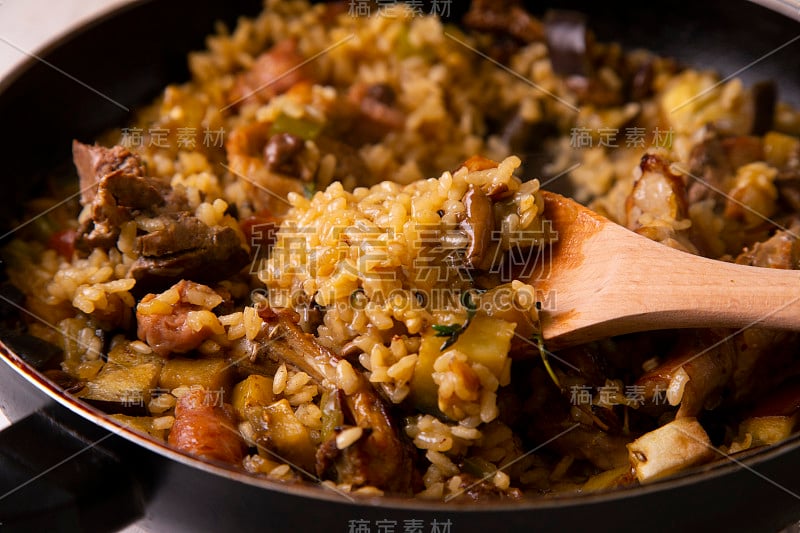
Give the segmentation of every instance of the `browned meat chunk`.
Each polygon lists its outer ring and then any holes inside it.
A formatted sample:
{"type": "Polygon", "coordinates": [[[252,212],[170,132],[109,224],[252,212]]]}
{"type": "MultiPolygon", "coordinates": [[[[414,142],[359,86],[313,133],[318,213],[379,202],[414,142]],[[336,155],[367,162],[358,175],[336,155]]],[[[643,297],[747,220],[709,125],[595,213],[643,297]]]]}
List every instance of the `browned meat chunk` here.
{"type": "Polygon", "coordinates": [[[471,3],[470,8],[463,21],[468,28],[480,31],[494,33],[504,36],[509,36],[524,43],[529,43],[544,40],[544,31],[541,23],[527,12],[520,4],[519,0],[507,0],[498,2],[489,0],[476,0],[471,3]]]}
{"type": "Polygon", "coordinates": [[[736,259],[736,263],[751,266],[757,266],[769,268],[792,269],[800,269],[800,246],[797,238],[793,236],[800,232],[800,223],[794,223],[789,231],[780,230],[776,232],[774,236],[763,242],[756,243],[751,249],[745,249],[736,259]]]}
{"type": "Polygon", "coordinates": [[[94,248],[112,248],[116,243],[123,223],[133,220],[140,215],[161,218],[162,228],[138,237],[136,244],[140,256],[132,266],[129,275],[137,280],[137,291],[157,290],[181,278],[190,278],[202,282],[213,282],[233,275],[246,264],[249,258],[235,230],[221,226],[209,227],[187,211],[189,207],[186,198],[161,180],[143,175],[144,169],[139,158],[120,146],[109,148],[84,145],[75,141],[73,148],[75,161],[88,202],[92,216],[78,229],[74,247],[85,254],[94,248]]]}
{"type": "Polygon", "coordinates": [[[96,193],[91,203],[91,218],[79,228],[75,245],[78,250],[86,252],[94,248],[108,248],[114,245],[120,232],[120,224],[133,219],[137,211],[144,210],[164,204],[164,197],[160,194],[161,184],[156,180],[115,171],[103,177],[99,182],[96,193]]]}
{"type": "Polygon", "coordinates": [[[670,161],[656,154],[644,154],[640,164],[641,174],[635,181],[632,190],[627,197],[625,206],[627,215],[626,226],[630,229],[653,240],[674,248],[693,253],[697,253],[695,246],[690,240],[688,231],[674,229],[671,223],[688,219],[688,208],[683,177],[673,173],[670,167],[670,161]]]}
{"type": "Polygon", "coordinates": [[[161,215],[165,227],[137,238],[137,246],[141,255],[130,268],[129,275],[137,280],[137,288],[144,289],[160,288],[179,278],[191,279],[203,283],[209,283],[229,277],[239,271],[249,261],[249,255],[243,248],[239,237],[233,228],[220,226],[209,227],[193,216],[184,213],[161,215]]]}
{"type": "Polygon", "coordinates": [[[296,158],[304,150],[305,144],[304,140],[298,136],[287,133],[279,133],[271,136],[264,149],[265,160],[267,169],[273,172],[294,176],[302,177],[300,171],[296,158]]]}
{"type": "Polygon", "coordinates": [[[396,105],[396,94],[391,85],[380,83],[369,85],[359,83],[352,86],[348,93],[348,101],[356,110],[352,131],[348,135],[348,140],[355,144],[373,143],[381,140],[392,131],[401,130],[405,123],[405,114],[396,105]]]}
{"type": "Polygon", "coordinates": [[[80,226],[74,247],[85,254],[94,247],[108,248],[114,245],[119,234],[121,224],[132,219],[138,212],[156,209],[164,205],[170,190],[169,186],[157,179],[144,176],[144,168],[139,158],[120,145],[109,148],[85,145],[74,140],[73,147],[74,161],[80,177],[82,205],[91,205],[91,218],[80,226]]]}
{"type": "Polygon", "coordinates": [[[274,96],[285,92],[296,84],[312,79],[309,65],[302,66],[304,58],[297,50],[297,43],[293,40],[286,40],[278,43],[258,57],[251,68],[237,77],[231,90],[228,95],[228,102],[232,105],[253,101],[267,102],[274,96]]]}
{"type": "Polygon", "coordinates": [[[145,170],[139,158],[122,146],[115,146],[109,149],[101,146],[83,144],[74,139],[73,144],[73,160],[78,172],[81,195],[81,204],[86,205],[93,200],[97,191],[96,186],[103,177],[116,171],[135,176],[141,176],[145,175],[145,170]]]}
{"type": "Polygon", "coordinates": [[[335,435],[321,446],[316,455],[316,469],[318,475],[342,483],[348,483],[356,486],[371,485],[398,492],[407,492],[411,486],[410,461],[406,445],[398,437],[399,432],[388,411],[388,407],[365,380],[363,388],[346,399],[343,406],[345,414],[345,419],[364,429],[362,439],[343,449],[338,449],[335,435]]]}
{"type": "Polygon", "coordinates": [[[144,296],[137,307],[136,315],[138,326],[138,337],[149,345],[159,356],[166,357],[173,353],[186,353],[196,348],[204,341],[220,331],[211,326],[201,322],[200,327],[189,322],[189,313],[203,310],[208,311],[223,301],[223,297],[208,287],[189,281],[182,280],[167,292],[176,291],[178,295],[178,302],[160,305],[165,299],[165,295],[148,294],[144,296]]]}
{"type": "Polygon", "coordinates": [[[226,405],[218,406],[211,401],[214,396],[203,390],[194,390],[179,399],[175,409],[175,421],[168,438],[168,443],[183,452],[202,458],[232,464],[240,464],[246,451],[246,446],[237,429],[230,407],[226,405]]]}

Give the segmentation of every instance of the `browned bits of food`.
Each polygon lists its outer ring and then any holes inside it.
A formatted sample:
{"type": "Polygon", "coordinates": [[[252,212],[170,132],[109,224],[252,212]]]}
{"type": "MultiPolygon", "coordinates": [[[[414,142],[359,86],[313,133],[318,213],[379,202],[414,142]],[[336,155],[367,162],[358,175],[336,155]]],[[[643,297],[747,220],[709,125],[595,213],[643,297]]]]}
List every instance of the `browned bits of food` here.
{"type": "Polygon", "coordinates": [[[299,83],[306,81],[311,81],[311,65],[302,65],[305,58],[298,53],[296,40],[288,39],[276,44],[258,57],[252,67],[238,76],[228,96],[229,105],[236,105],[242,102],[258,101],[267,102],[272,97],[288,90],[299,83]]]}
{"type": "Polygon", "coordinates": [[[571,11],[549,11],[545,17],[544,24],[546,39],[553,69],[558,75],[589,77],[591,73],[591,67],[589,55],[590,42],[586,22],[586,18],[583,14],[571,11]]]}
{"type": "Polygon", "coordinates": [[[482,156],[475,155],[466,160],[462,165],[472,172],[491,169],[498,166],[497,162],[482,156]]]}
{"type": "Polygon", "coordinates": [[[294,176],[299,174],[297,162],[293,159],[304,149],[304,143],[303,139],[295,135],[288,133],[278,133],[270,137],[264,149],[264,154],[267,167],[270,171],[277,172],[294,176]]]}
{"type": "Polygon", "coordinates": [[[391,132],[402,129],[405,125],[406,115],[396,106],[396,94],[392,86],[386,83],[378,83],[370,85],[360,84],[353,85],[348,92],[348,98],[350,102],[357,110],[353,119],[353,126],[350,135],[356,144],[378,142],[391,132]]]}
{"type": "Polygon", "coordinates": [[[767,241],[755,243],[752,249],[745,249],[736,259],[736,263],[769,268],[794,269],[800,268],[800,243],[795,235],[800,231],[800,223],[796,222],[787,230],[779,230],[767,241]]]}
{"type": "Polygon", "coordinates": [[[121,224],[132,219],[136,211],[155,209],[165,203],[161,193],[167,185],[157,180],[144,176],[144,169],[138,157],[122,147],[108,148],[84,145],[75,141],[73,145],[74,160],[81,179],[82,190],[81,203],[91,207],[91,218],[81,225],[76,243],[78,248],[86,252],[92,248],[112,246],[119,235],[121,224]]]}
{"type": "Polygon", "coordinates": [[[81,195],[81,203],[85,205],[92,202],[97,192],[97,184],[107,175],[117,171],[136,176],[144,176],[145,170],[139,158],[122,146],[117,146],[110,149],[95,145],[86,145],[75,140],[72,146],[74,162],[78,172],[81,195]]]}
{"type": "Polygon", "coordinates": [[[216,405],[215,396],[202,388],[188,392],[179,399],[175,408],[175,420],[168,438],[168,443],[177,449],[194,456],[230,464],[238,464],[242,461],[246,448],[244,441],[238,432],[230,406],[226,404],[216,405]]]}
{"type": "Polygon", "coordinates": [[[238,272],[249,261],[249,254],[243,249],[241,239],[233,228],[225,226],[210,227],[191,215],[183,212],[162,215],[156,218],[161,228],[136,238],[136,245],[140,255],[131,267],[130,276],[140,282],[140,288],[159,288],[179,278],[187,278],[203,282],[214,282],[228,277],[238,272]]]}
{"type": "Polygon", "coordinates": [[[189,281],[183,280],[162,294],[147,294],[139,303],[136,314],[139,338],[147,343],[159,356],[166,357],[174,353],[186,353],[196,348],[205,340],[215,334],[223,331],[216,317],[210,310],[222,302],[223,298],[209,287],[189,281]]]}
{"type": "Polygon", "coordinates": [[[213,282],[230,276],[237,272],[250,258],[235,230],[227,226],[205,224],[189,211],[187,199],[163,180],[142,175],[143,167],[139,158],[120,146],[111,148],[93,147],[75,142],[73,146],[75,163],[81,175],[81,181],[90,183],[93,191],[87,204],[91,214],[78,229],[75,246],[86,254],[96,248],[107,248],[115,245],[124,225],[141,216],[148,216],[150,232],[134,237],[138,256],[130,269],[130,276],[140,282],[138,289],[159,289],[183,277],[203,282],[213,282]]]}
{"type": "Polygon", "coordinates": [[[506,0],[499,2],[493,2],[489,0],[478,0],[472,2],[469,10],[464,19],[464,24],[468,27],[480,31],[491,32],[500,35],[509,35],[521,42],[526,43],[542,40],[544,34],[541,22],[533,17],[523,8],[518,0],[506,0]]]}
{"type": "Polygon", "coordinates": [[[295,176],[278,173],[270,170],[265,159],[265,151],[270,137],[270,124],[256,122],[234,128],[226,140],[226,154],[230,168],[235,177],[240,180],[249,203],[255,211],[268,211],[277,215],[285,213],[289,206],[285,199],[289,193],[303,193],[303,182],[295,176]]]}
{"type": "Polygon", "coordinates": [[[492,203],[488,196],[479,188],[471,187],[464,197],[465,217],[461,225],[469,239],[469,245],[466,252],[466,259],[468,266],[477,267],[482,264],[491,241],[494,228],[494,217],[492,211],[492,203]]]}

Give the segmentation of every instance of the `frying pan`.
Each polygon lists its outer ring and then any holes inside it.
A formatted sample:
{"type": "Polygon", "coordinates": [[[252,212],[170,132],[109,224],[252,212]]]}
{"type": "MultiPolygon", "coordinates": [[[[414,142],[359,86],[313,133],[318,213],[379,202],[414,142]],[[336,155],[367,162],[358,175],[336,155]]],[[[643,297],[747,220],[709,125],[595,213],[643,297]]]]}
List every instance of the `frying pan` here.
{"type": "MultiPolygon", "coordinates": [[[[318,486],[276,484],[185,456],[118,426],[101,412],[70,397],[38,373],[8,342],[0,342],[0,407],[15,424],[0,433],[0,530],[112,531],[140,519],[141,527],[158,531],[452,531],[523,530],[662,531],[727,530],[776,531],[800,518],[800,437],[647,486],[601,494],[542,498],[529,501],[458,505],[386,498],[354,501],[318,486]]],[[[92,21],[40,51],[39,57],[130,109],[149,101],[168,83],[187,79],[186,53],[203,47],[203,37],[212,31],[214,21],[223,20],[231,27],[238,15],[254,15],[260,8],[259,2],[220,2],[212,0],[139,1],[92,21]]],[[[578,9],[589,14],[589,23],[602,41],[620,41],[627,47],[645,47],[694,66],[732,74],[799,35],[798,8],[788,1],[763,2],[782,14],[746,1],[606,2],[549,2],[548,7],[578,9]]],[[[0,83],[0,116],[3,128],[0,164],[3,192],[0,225],[6,233],[25,200],[42,194],[42,176],[68,168],[71,139],[90,140],[107,128],[124,125],[132,115],[41,62],[30,59],[0,83]]],[[[800,42],[793,42],[738,74],[749,84],[764,79],[776,79],[783,100],[800,105],[800,42]]],[[[451,1],[451,19],[458,21],[466,6],[451,1]]],[[[540,15],[545,6],[535,2],[531,10],[540,15]]]]}

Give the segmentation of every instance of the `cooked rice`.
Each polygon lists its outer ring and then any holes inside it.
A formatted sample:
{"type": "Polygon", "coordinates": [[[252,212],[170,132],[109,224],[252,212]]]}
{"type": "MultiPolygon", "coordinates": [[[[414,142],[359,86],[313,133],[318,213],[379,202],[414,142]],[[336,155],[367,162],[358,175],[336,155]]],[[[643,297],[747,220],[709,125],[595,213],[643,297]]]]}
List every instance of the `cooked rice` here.
{"type": "MultiPolygon", "coordinates": [[[[540,147],[549,158],[543,175],[567,174],[577,199],[632,230],[671,247],[727,260],[767,239],[762,220],[783,212],[782,173],[797,159],[800,113],[783,104],[776,107],[774,130],[763,136],[764,159],[736,166],[721,186],[733,201],[723,206],[710,197],[686,204],[674,183],[690,184],[687,165],[702,142],[715,135],[747,136],[752,120],[752,93],[736,78],[721,83],[715,73],[674,69],[669,61],[638,50],[625,57],[652,66],[652,97],[607,106],[582,103],[564,78],[556,74],[544,41],[521,46],[509,57],[509,68],[538,86],[478,58],[454,38],[438,18],[399,10],[397,18],[341,16],[325,23],[326,6],[299,1],[267,0],[265,12],[207,39],[208,50],[190,55],[191,82],[168,87],[158,100],[139,114],[133,127],[176,131],[189,128],[225,132],[228,146],[205,143],[190,147],[174,142],[133,147],[153,176],[164,178],[198,220],[211,228],[233,228],[244,247],[255,255],[265,243],[247,239],[246,219],[263,215],[263,157],[237,152],[237,137],[286,117],[308,124],[336,122],[342,98],[355,84],[394,86],[405,123],[378,142],[366,142],[354,148],[371,175],[361,181],[351,174],[336,180],[340,157],[323,151],[317,139],[305,139],[300,165],[316,192],[296,187],[271,208],[285,211],[268,259],[254,260],[249,277],[235,276],[212,287],[173,287],[141,299],[129,269],[141,257],[136,236],[163,229],[163,219],[141,215],[121,224],[116,246],[67,259],[35,239],[16,240],[6,248],[9,280],[26,294],[26,308],[49,326],[32,324],[27,331],[64,349],[61,369],[82,382],[96,380],[108,365],[105,335],[132,313],[169,316],[190,305],[184,321],[193,332],[208,332],[207,338],[181,357],[253,363],[279,330],[269,324],[269,308],[294,308],[314,340],[340,356],[333,374],[318,384],[311,375],[281,361],[269,361],[258,370],[272,379],[262,403],[292,407],[281,422],[318,448],[324,433],[334,431],[336,449],[346,451],[370,433],[367,429],[331,419],[329,388],[352,396],[364,385],[360,374],[406,417],[398,424],[417,450],[423,484],[415,496],[437,500],[455,497],[479,481],[481,491],[514,495],[518,486],[533,494],[564,488],[577,491],[593,474],[614,470],[601,460],[592,463],[592,450],[525,452],[516,417],[551,408],[546,397],[552,386],[544,369],[508,355],[536,337],[540,300],[535,281],[474,279],[451,257],[431,256],[433,246],[448,243],[462,252],[469,244],[463,230],[469,191],[505,190],[493,204],[499,255],[544,244],[543,203],[538,184],[501,132],[487,134],[490,123],[511,112],[529,125],[545,124],[560,132],[540,147]],[[252,67],[263,50],[292,39],[302,57],[314,57],[315,81],[261,102],[245,102],[227,111],[227,95],[242,70],[252,67]],[[670,142],[598,147],[597,131],[635,123],[650,133],[659,128],[670,132],[670,142]],[[591,147],[574,147],[568,132],[579,128],[591,131],[591,147]],[[460,297],[477,287],[494,287],[482,295],[473,292],[474,316],[460,297]],[[447,347],[439,333],[455,326],[466,326],[447,347]],[[669,162],[666,169],[644,168],[643,156],[669,162]],[[511,312],[489,297],[503,290],[511,312]],[[477,165],[464,164],[477,153],[489,159],[477,165]],[[308,310],[323,314],[318,324],[308,310]]],[[[285,483],[302,477],[263,444],[276,419],[247,417],[239,412],[238,431],[251,450],[241,464],[246,471],[285,483]]],[[[568,408],[569,420],[591,429],[620,425],[620,433],[630,437],[629,412],[640,406],[622,395],[625,383],[617,378],[603,385],[617,391],[568,408]],[[613,413],[611,422],[595,415],[594,408],[613,413]]],[[[150,433],[159,439],[173,427],[175,404],[198,386],[183,385],[163,391],[157,381],[140,393],[150,433]]],[[[128,363],[164,364],[149,343],[116,335],[108,348],[125,352],[128,363]]],[[[681,366],[664,391],[666,405],[681,406],[692,378],[681,366]]],[[[626,80],[606,64],[596,74],[603,85],[621,93],[626,80]]],[[[379,488],[323,481],[322,486],[371,497],[384,494],[379,488]]],[[[646,374],[657,371],[666,355],[648,353],[637,365],[646,374]]],[[[558,369],[564,387],[586,386],[587,380],[558,369]]],[[[758,441],[748,432],[731,443],[731,450],[745,450],[758,441]]],[[[596,44],[598,55],[620,56],[614,45],[596,44]]],[[[459,38],[481,49],[486,37],[459,34],[459,38]]],[[[622,358],[612,340],[596,349],[622,358]]],[[[219,388],[225,403],[232,401],[229,381],[219,388]]],[[[76,217],[80,224],[92,219],[88,204],[76,217]]],[[[106,140],[119,143],[125,133],[112,132],[106,140]]],[[[76,228],[75,213],[69,212],[70,228],[76,228]]]]}

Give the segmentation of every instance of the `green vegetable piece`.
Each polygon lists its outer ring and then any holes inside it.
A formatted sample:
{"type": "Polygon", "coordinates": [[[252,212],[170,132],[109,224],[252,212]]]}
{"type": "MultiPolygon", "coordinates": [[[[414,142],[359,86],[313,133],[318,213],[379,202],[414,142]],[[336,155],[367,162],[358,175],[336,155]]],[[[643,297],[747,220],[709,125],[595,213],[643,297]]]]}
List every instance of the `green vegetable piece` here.
{"type": "Polygon", "coordinates": [[[306,118],[296,118],[282,113],[277,116],[271,127],[270,132],[271,136],[278,133],[287,133],[301,138],[305,140],[314,140],[319,134],[323,128],[323,124],[317,122],[306,118]]]}

